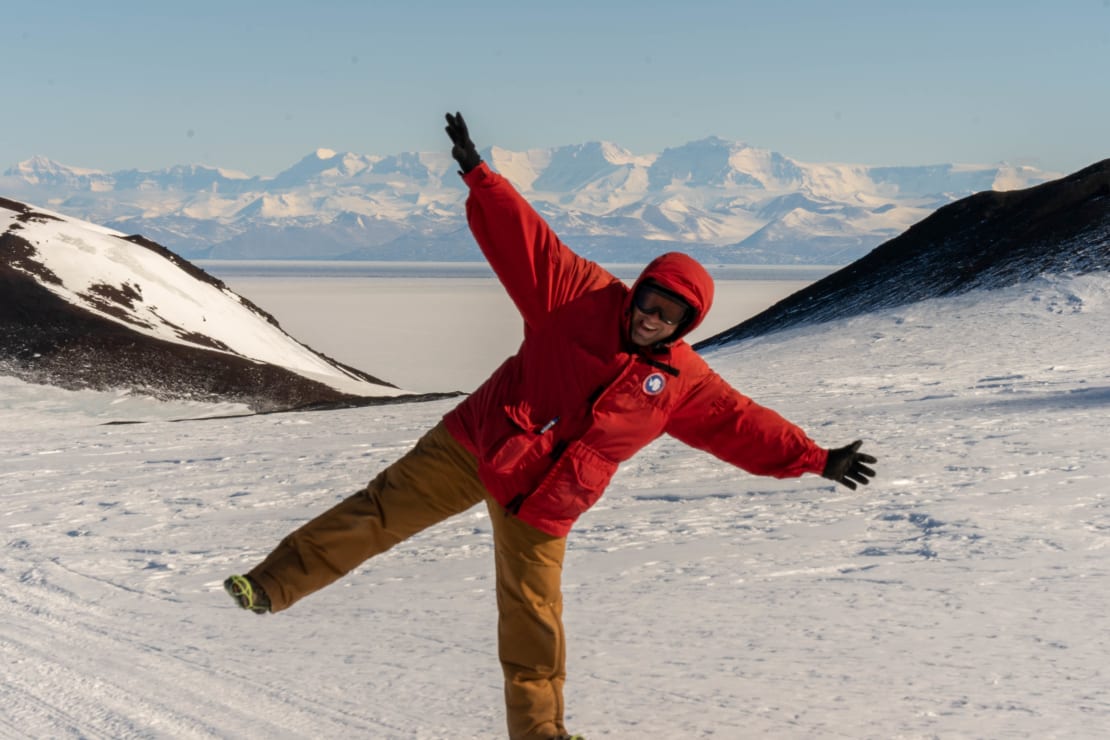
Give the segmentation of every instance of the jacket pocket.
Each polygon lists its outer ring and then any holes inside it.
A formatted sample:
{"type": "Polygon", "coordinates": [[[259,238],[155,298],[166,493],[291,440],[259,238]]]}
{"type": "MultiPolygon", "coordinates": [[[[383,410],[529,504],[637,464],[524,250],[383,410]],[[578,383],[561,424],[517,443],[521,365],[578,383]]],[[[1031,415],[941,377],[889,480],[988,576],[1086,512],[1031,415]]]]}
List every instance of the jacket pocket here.
{"type": "Polygon", "coordinates": [[[620,465],[579,440],[570,443],[554,465],[528,499],[528,506],[534,506],[548,516],[558,519],[574,519],[591,507],[601,496],[620,465]]]}
{"type": "Polygon", "coordinates": [[[530,467],[533,462],[551,451],[553,444],[553,435],[533,418],[533,409],[527,401],[505,406],[504,410],[508,421],[508,430],[505,436],[488,455],[490,469],[500,474],[518,473],[524,468],[530,467]]]}

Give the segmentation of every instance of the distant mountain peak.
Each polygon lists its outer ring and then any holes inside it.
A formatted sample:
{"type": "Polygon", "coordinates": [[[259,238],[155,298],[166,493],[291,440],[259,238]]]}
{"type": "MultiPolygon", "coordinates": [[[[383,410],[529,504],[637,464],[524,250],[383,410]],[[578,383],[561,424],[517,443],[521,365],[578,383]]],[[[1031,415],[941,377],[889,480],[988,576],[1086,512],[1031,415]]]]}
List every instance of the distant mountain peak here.
{"type": "Polygon", "coordinates": [[[18,177],[32,184],[48,184],[59,181],[72,182],[77,182],[84,178],[88,178],[105,175],[98,170],[68,166],[42,155],[35,155],[18,163],[4,172],[6,176],[18,177]]]}

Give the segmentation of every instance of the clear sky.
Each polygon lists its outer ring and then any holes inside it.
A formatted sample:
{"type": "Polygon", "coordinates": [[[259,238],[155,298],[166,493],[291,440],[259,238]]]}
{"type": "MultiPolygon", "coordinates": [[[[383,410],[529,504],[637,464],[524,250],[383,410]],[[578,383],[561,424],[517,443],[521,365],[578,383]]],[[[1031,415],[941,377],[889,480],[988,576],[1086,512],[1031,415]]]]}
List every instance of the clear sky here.
{"type": "Polygon", "coordinates": [[[319,147],[369,154],[446,150],[442,112],[463,110],[479,147],[494,144],[517,150],[607,139],[642,155],[713,135],[772,149],[802,161],[874,164],[1024,163],[1066,173],[1110,156],[1110,0],[902,1],[825,0],[725,1],[487,0],[444,2],[429,0],[229,0],[188,2],[33,0],[6,4],[0,12],[0,67],[3,71],[0,170],[39,153],[69,165],[108,170],[200,163],[261,175],[273,175],[319,147]]]}

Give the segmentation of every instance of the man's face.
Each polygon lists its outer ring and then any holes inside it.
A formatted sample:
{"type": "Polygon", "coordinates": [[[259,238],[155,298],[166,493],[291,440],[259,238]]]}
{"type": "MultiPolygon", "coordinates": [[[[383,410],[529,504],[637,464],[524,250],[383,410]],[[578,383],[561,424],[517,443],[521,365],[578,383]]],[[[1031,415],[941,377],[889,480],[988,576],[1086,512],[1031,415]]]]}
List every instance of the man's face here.
{"type": "Polygon", "coordinates": [[[640,286],[634,297],[629,332],[629,337],[632,343],[638,346],[650,346],[667,340],[678,330],[689,309],[686,305],[664,294],[654,290],[649,286],[640,286]]]}

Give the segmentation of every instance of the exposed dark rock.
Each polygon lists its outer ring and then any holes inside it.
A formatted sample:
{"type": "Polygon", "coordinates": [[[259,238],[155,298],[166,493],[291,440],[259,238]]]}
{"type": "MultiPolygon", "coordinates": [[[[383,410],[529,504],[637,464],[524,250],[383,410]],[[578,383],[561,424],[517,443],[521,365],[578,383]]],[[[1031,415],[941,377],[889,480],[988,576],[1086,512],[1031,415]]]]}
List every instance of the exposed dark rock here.
{"type": "Polygon", "coordinates": [[[56,274],[36,259],[37,251],[33,245],[25,239],[13,232],[18,223],[6,232],[0,235],[0,254],[5,265],[18,268],[34,275],[41,281],[61,285],[62,281],[56,274]]]}

